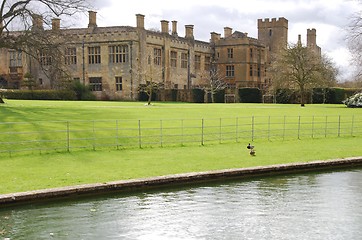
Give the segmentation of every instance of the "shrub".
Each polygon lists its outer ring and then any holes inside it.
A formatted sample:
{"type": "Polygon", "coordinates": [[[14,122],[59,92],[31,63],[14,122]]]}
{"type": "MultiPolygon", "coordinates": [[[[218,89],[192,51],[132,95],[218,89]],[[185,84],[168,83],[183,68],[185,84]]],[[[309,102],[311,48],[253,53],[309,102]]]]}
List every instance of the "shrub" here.
{"type": "Polygon", "coordinates": [[[342,101],[346,98],[345,95],[345,90],[342,88],[330,88],[327,95],[328,103],[334,104],[338,104],[342,103],[342,101]]]}
{"type": "Polygon", "coordinates": [[[240,102],[243,103],[261,103],[262,101],[262,94],[260,89],[258,88],[240,88],[239,90],[239,94],[240,102]]]}
{"type": "Polygon", "coordinates": [[[288,104],[291,103],[291,99],[292,91],[288,89],[278,89],[276,92],[275,96],[276,98],[276,103],[288,104]]]}
{"type": "Polygon", "coordinates": [[[214,99],[215,103],[224,103],[225,101],[225,90],[223,89],[224,90],[220,90],[214,95],[214,99]]]}
{"type": "MultiPolygon", "coordinates": [[[[148,94],[146,92],[140,91],[138,96],[138,100],[142,102],[147,102],[149,98],[148,94]]],[[[156,101],[157,97],[157,93],[156,92],[152,92],[151,101],[156,101]]]]}
{"type": "Polygon", "coordinates": [[[76,94],[74,91],[66,90],[11,90],[13,91],[8,91],[5,93],[5,97],[9,99],[14,99],[33,100],[75,100],[77,99],[76,94]]]}
{"type": "Polygon", "coordinates": [[[200,89],[192,89],[192,102],[197,103],[204,103],[204,90],[200,89]]]}
{"type": "Polygon", "coordinates": [[[313,88],[312,93],[312,103],[315,104],[328,103],[329,101],[328,96],[329,92],[329,88],[313,88]]]}
{"type": "Polygon", "coordinates": [[[73,89],[71,89],[75,92],[77,100],[95,100],[96,98],[91,91],[89,87],[83,84],[79,82],[81,81],[74,81],[73,85],[73,89]]]}
{"type": "Polygon", "coordinates": [[[354,108],[361,108],[362,106],[362,92],[360,93],[358,93],[344,100],[343,102],[347,107],[354,108]]]}

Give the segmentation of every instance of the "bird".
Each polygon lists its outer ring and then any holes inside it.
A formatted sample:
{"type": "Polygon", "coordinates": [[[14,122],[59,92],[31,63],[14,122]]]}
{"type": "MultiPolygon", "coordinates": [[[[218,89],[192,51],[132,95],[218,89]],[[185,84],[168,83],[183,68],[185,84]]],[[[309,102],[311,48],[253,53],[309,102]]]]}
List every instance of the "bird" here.
{"type": "Polygon", "coordinates": [[[255,153],[254,146],[249,143],[247,147],[247,149],[250,149],[250,155],[255,156],[255,153]]]}
{"type": "Polygon", "coordinates": [[[254,146],[249,143],[247,147],[247,149],[253,150],[254,148],[254,146]]]}

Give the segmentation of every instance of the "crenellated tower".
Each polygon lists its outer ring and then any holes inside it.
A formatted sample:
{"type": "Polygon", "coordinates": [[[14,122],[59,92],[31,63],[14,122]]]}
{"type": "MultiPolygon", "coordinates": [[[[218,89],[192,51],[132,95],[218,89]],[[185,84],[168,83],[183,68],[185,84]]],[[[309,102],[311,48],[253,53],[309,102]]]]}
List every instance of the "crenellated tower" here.
{"type": "Polygon", "coordinates": [[[273,54],[278,52],[281,48],[283,48],[287,46],[288,38],[288,20],[283,17],[278,18],[280,19],[273,18],[272,17],[271,22],[269,18],[262,19],[258,19],[258,38],[266,47],[269,51],[270,52],[269,56],[273,54]]]}
{"type": "Polygon", "coordinates": [[[307,29],[307,47],[311,49],[316,53],[320,55],[321,55],[321,48],[317,45],[316,40],[316,35],[317,37],[316,30],[317,29],[312,28],[314,29],[307,29]]]}

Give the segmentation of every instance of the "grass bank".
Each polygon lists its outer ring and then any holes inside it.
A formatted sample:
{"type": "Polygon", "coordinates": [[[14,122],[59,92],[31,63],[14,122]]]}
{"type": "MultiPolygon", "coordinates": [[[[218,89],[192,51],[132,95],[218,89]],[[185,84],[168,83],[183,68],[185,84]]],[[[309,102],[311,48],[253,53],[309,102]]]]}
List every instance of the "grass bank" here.
{"type": "Polygon", "coordinates": [[[8,158],[2,158],[0,172],[1,177],[0,194],[82,184],[91,183],[101,183],[110,181],[140,178],[173,174],[191,172],[270,165],[284,163],[301,162],[358,156],[362,156],[362,148],[358,147],[358,142],[362,141],[362,137],[350,137],[348,138],[339,138],[273,142],[259,141],[255,142],[257,154],[255,157],[250,156],[246,147],[247,143],[221,144],[200,146],[132,149],[114,151],[82,151],[67,153],[56,153],[8,158]]]}

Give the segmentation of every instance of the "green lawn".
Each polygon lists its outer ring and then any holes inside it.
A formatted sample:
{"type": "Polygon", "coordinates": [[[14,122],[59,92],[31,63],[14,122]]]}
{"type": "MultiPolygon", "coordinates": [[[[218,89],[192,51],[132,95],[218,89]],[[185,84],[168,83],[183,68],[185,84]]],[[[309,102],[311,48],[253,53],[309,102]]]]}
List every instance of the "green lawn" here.
{"type": "Polygon", "coordinates": [[[303,109],[300,105],[278,104],[200,104],[178,103],[161,103],[157,102],[152,106],[145,106],[144,103],[136,102],[111,102],[91,101],[87,102],[69,101],[37,101],[15,100],[6,100],[6,104],[2,105],[0,109],[1,122],[18,122],[41,121],[93,120],[118,119],[139,119],[148,120],[171,119],[178,119],[225,118],[230,118],[250,116],[311,116],[340,115],[345,116],[362,114],[362,109],[351,109],[342,104],[336,105],[332,104],[324,105],[320,104],[312,105],[307,105],[303,109]]]}
{"type": "Polygon", "coordinates": [[[254,142],[256,149],[256,156],[252,158],[246,148],[247,142],[198,146],[158,148],[134,149],[103,151],[80,151],[68,153],[58,153],[24,156],[19,156],[11,158],[2,158],[0,172],[1,177],[0,194],[23,191],[73,185],[139,178],[189,172],[248,167],[269,165],[283,163],[300,162],[357,156],[362,156],[362,148],[358,146],[362,139],[361,137],[340,138],[305,140],[271,142],[265,141],[254,142]]]}
{"type": "MultiPolygon", "coordinates": [[[[258,135],[254,140],[256,147],[257,157],[250,157],[246,146],[250,140],[250,135],[245,139],[241,138],[237,141],[205,142],[204,147],[199,143],[195,143],[184,146],[179,145],[162,147],[158,146],[141,148],[136,147],[116,149],[112,147],[93,150],[88,149],[66,152],[50,152],[40,154],[36,151],[29,154],[0,154],[0,194],[72,185],[129,179],[189,172],[257,166],[294,162],[300,162],[357,156],[362,156],[362,149],[359,145],[362,139],[360,127],[350,135],[350,122],[345,133],[338,137],[336,131],[326,137],[321,134],[314,138],[310,134],[310,129],[317,126],[308,126],[308,136],[302,136],[299,141],[295,136],[287,139],[269,139],[265,136],[258,135]]],[[[196,119],[245,118],[251,119],[251,116],[256,116],[260,119],[266,119],[270,116],[284,120],[283,116],[294,117],[294,122],[301,116],[308,118],[319,117],[324,121],[325,117],[336,119],[336,116],[341,116],[342,120],[355,116],[354,128],[359,124],[358,120],[362,115],[362,109],[349,109],[342,105],[307,105],[304,109],[297,105],[253,104],[196,104],[174,103],[156,103],[150,107],[138,102],[127,103],[123,102],[101,102],[23,101],[7,100],[5,105],[0,105],[0,122],[24,122],[25,129],[31,126],[32,131],[43,126],[39,121],[110,120],[153,120],[157,122],[164,120],[196,119]]],[[[3,128],[2,132],[10,131],[3,128]]],[[[264,121],[264,125],[257,125],[267,127],[264,121]]],[[[0,141],[6,141],[2,137],[0,141]]]]}

